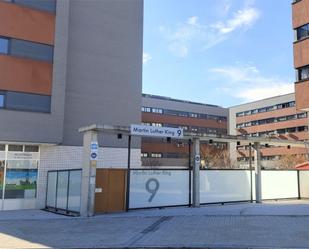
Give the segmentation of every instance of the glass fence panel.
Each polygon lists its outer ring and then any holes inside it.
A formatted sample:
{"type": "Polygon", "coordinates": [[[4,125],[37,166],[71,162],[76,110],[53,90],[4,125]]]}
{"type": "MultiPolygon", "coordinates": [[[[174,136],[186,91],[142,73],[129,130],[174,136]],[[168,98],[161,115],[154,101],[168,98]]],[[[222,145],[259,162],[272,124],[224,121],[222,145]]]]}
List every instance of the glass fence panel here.
{"type": "Polygon", "coordinates": [[[69,184],[68,206],[68,210],[71,211],[79,212],[80,211],[81,191],[81,176],[82,178],[81,172],[82,174],[81,170],[77,170],[79,171],[70,171],[69,184]]]}
{"type": "Polygon", "coordinates": [[[262,195],[262,199],[266,200],[269,199],[273,199],[294,198],[298,198],[298,183],[297,170],[293,171],[265,170],[266,171],[262,171],[261,175],[262,195]]]}
{"type": "Polygon", "coordinates": [[[189,204],[189,170],[130,170],[130,197],[129,208],[134,208],[153,207],[162,206],[185,205],[189,204]]]}
{"type": "Polygon", "coordinates": [[[301,198],[309,198],[309,171],[305,170],[303,171],[299,171],[299,175],[300,193],[301,198]]]}
{"type": "Polygon", "coordinates": [[[251,200],[251,192],[250,171],[246,170],[201,170],[200,173],[200,202],[205,204],[208,203],[247,201],[251,200]]]}
{"type": "Polygon", "coordinates": [[[49,207],[55,208],[56,206],[56,196],[57,178],[57,172],[48,172],[48,177],[47,194],[46,205],[49,207]]]}
{"type": "Polygon", "coordinates": [[[5,160],[0,160],[0,199],[2,199],[3,192],[4,178],[4,174],[5,160]]]}
{"type": "Polygon", "coordinates": [[[58,174],[57,191],[57,195],[56,208],[67,210],[68,192],[68,182],[69,172],[67,171],[59,171],[58,174]]]}

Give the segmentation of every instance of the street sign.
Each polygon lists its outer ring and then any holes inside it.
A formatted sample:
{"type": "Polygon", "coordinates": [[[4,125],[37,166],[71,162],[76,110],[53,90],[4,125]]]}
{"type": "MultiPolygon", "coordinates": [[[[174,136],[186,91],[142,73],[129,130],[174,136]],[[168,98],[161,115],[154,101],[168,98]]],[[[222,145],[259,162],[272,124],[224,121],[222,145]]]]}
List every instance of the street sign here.
{"type": "Polygon", "coordinates": [[[96,152],[92,152],[91,155],[90,155],[92,160],[97,160],[97,153],[96,152]]]}
{"type": "Polygon", "coordinates": [[[91,142],[90,147],[91,151],[90,152],[90,160],[93,161],[97,161],[98,159],[98,142],[91,142]]]}
{"type": "Polygon", "coordinates": [[[96,142],[91,142],[91,150],[97,150],[98,148],[98,143],[96,142]]]}
{"type": "Polygon", "coordinates": [[[143,136],[162,137],[181,138],[183,138],[183,129],[181,128],[158,127],[152,126],[142,125],[138,125],[132,124],[131,127],[131,135],[143,136]]]}

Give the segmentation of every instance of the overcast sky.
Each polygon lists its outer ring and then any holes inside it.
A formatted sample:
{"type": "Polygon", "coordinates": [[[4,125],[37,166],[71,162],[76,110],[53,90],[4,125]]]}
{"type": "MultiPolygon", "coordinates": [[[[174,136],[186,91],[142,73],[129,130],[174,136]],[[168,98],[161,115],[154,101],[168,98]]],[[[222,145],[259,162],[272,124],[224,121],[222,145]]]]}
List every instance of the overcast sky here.
{"type": "Polygon", "coordinates": [[[160,95],[218,105],[226,107],[282,94],[293,92],[294,88],[293,49],[292,51],[293,35],[291,20],[291,0],[168,0],[144,0],[144,44],[143,67],[143,93],[160,95]]]}

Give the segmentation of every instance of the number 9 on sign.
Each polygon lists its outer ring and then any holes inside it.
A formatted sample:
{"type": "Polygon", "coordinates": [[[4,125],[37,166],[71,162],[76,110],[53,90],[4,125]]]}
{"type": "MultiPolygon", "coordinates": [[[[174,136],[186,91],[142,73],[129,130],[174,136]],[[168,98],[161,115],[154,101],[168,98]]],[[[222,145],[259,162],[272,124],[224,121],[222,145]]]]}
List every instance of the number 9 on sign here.
{"type": "Polygon", "coordinates": [[[150,198],[149,196],[148,202],[152,202],[152,201],[156,194],[159,189],[160,185],[158,180],[155,178],[150,178],[146,183],[145,187],[148,193],[150,193],[150,198]]]}

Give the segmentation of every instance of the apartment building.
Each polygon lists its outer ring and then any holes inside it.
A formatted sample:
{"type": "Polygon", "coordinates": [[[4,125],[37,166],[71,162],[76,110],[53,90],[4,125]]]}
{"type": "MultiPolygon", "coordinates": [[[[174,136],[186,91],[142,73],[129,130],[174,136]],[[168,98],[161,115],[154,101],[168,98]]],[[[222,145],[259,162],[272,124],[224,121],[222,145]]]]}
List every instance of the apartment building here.
{"type": "MultiPolygon", "coordinates": [[[[161,127],[166,127],[183,128],[185,132],[195,133],[201,135],[214,135],[227,134],[227,123],[228,109],[219,106],[199,103],[188,101],[175,99],[167,97],[153,95],[143,94],[142,101],[142,120],[143,124],[161,127]]],[[[142,152],[142,160],[143,166],[183,166],[188,167],[189,159],[189,148],[188,141],[181,140],[156,138],[142,138],[142,144],[141,148],[142,152]]],[[[213,142],[212,144],[208,145],[214,148],[222,149],[226,148],[226,144],[213,142]]],[[[202,144],[202,151],[204,146],[208,144],[202,144]]]]}
{"type": "MultiPolygon", "coordinates": [[[[234,135],[242,135],[248,137],[269,137],[290,140],[307,140],[309,136],[308,131],[308,117],[307,112],[297,110],[295,102],[295,93],[279,96],[278,96],[232,107],[229,110],[229,134],[234,135]]],[[[262,166],[274,168],[279,167],[278,162],[281,158],[287,155],[307,155],[308,153],[307,149],[303,148],[294,148],[289,146],[285,147],[271,147],[264,144],[261,151],[262,155],[262,166]]],[[[249,156],[249,146],[244,144],[238,144],[232,143],[230,147],[230,152],[235,161],[236,159],[239,165],[248,166],[249,156]]]]}
{"type": "MultiPolygon", "coordinates": [[[[0,209],[43,208],[45,204],[46,184],[47,171],[53,169],[63,169],[82,168],[82,135],[77,131],[81,127],[94,124],[128,125],[132,123],[140,123],[142,72],[143,0],[124,1],[100,0],[87,1],[81,0],[0,0],[0,161],[0,209]]],[[[126,167],[127,142],[114,136],[99,137],[100,153],[105,156],[98,160],[98,168],[126,167]]],[[[132,159],[137,165],[140,160],[140,145],[138,140],[132,143],[132,159]]]]}
{"type": "Polygon", "coordinates": [[[292,19],[294,34],[294,42],[293,46],[294,54],[294,65],[296,76],[295,88],[296,100],[296,105],[297,109],[309,111],[309,49],[309,0],[294,0],[292,4],[292,9],[293,21],[292,19]]]}

